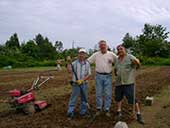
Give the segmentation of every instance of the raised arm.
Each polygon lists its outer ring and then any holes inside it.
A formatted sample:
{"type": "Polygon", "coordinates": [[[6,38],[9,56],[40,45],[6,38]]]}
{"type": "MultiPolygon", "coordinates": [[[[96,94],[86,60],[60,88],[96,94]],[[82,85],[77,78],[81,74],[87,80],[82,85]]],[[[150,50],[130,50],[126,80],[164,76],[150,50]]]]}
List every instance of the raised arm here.
{"type": "Polygon", "coordinates": [[[90,64],[94,63],[96,59],[96,53],[95,53],[91,55],[87,60],[90,64]]]}
{"type": "Polygon", "coordinates": [[[66,66],[68,72],[71,73],[72,73],[71,61],[72,61],[71,57],[69,56],[67,56],[66,61],[67,65],[66,66]]]}
{"type": "Polygon", "coordinates": [[[135,65],[136,69],[140,68],[141,64],[139,60],[139,58],[138,60],[135,56],[131,55],[130,55],[132,62],[133,65],[135,65]]]}
{"type": "Polygon", "coordinates": [[[141,64],[139,60],[140,59],[135,58],[137,59],[132,60],[132,62],[136,67],[137,69],[140,68],[141,64]]]}

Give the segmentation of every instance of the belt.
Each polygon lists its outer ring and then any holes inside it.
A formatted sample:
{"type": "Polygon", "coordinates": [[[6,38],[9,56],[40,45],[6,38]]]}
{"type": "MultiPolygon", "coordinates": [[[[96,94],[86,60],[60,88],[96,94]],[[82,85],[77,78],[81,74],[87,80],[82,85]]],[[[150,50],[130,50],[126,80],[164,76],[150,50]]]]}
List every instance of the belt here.
{"type": "Polygon", "coordinates": [[[108,75],[112,74],[112,72],[108,73],[104,73],[96,72],[98,74],[104,75],[108,75]]]}

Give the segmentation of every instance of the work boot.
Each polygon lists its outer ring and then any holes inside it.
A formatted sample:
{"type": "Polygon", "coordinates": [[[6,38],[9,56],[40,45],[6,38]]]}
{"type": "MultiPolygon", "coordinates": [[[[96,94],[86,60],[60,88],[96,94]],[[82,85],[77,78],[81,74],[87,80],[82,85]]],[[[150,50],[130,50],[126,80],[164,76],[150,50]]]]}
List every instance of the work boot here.
{"type": "Polygon", "coordinates": [[[97,109],[97,111],[95,115],[96,116],[100,116],[101,114],[101,110],[99,109],[97,109]]]}
{"type": "Polygon", "coordinates": [[[111,115],[108,109],[107,111],[106,109],[105,114],[107,117],[111,117],[111,115]]]}
{"type": "Polygon", "coordinates": [[[69,120],[73,119],[74,115],[74,113],[72,112],[68,113],[67,112],[67,117],[69,120]]]}
{"type": "Polygon", "coordinates": [[[144,124],[144,120],[142,118],[141,114],[136,114],[137,118],[137,122],[141,124],[144,124]]]}
{"type": "Polygon", "coordinates": [[[122,117],[122,112],[121,111],[117,111],[116,116],[117,114],[117,120],[120,121],[121,121],[122,117]]]}

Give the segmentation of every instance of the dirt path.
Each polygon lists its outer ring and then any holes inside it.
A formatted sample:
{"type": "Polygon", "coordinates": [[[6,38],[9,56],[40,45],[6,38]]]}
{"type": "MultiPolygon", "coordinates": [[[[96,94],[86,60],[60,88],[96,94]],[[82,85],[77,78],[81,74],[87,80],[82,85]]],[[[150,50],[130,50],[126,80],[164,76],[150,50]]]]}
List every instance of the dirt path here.
{"type": "Polygon", "coordinates": [[[161,90],[160,94],[155,96],[154,98],[154,102],[152,106],[147,106],[143,107],[143,116],[145,120],[145,124],[144,126],[139,124],[135,122],[129,125],[129,128],[169,128],[170,126],[170,120],[169,122],[170,116],[170,97],[169,99],[170,95],[170,84],[169,86],[165,88],[162,90],[161,90]]]}

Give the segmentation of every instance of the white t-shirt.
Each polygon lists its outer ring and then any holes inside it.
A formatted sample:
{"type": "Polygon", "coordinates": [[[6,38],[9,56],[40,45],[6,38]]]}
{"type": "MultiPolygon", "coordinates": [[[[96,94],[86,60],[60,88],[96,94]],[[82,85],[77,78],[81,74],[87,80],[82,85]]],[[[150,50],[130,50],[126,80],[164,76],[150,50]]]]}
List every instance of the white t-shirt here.
{"type": "Polygon", "coordinates": [[[90,61],[88,62],[92,64],[93,63],[95,63],[96,67],[96,69],[95,67],[96,72],[103,73],[111,73],[112,71],[112,64],[115,63],[117,56],[112,52],[108,51],[104,54],[101,53],[101,51],[99,51],[95,53],[86,60],[90,61]]]}

